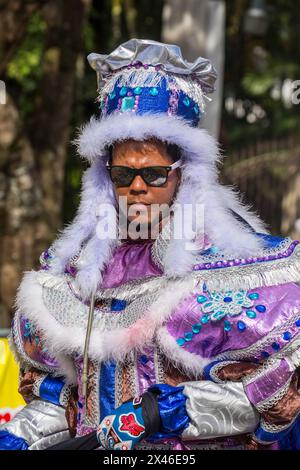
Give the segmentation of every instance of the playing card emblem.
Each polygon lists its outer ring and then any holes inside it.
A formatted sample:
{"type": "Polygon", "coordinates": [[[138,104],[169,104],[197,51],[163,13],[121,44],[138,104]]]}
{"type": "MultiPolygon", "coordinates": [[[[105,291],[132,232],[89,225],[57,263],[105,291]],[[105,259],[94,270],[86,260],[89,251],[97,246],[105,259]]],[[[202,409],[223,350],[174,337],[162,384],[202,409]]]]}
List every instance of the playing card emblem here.
{"type": "Polygon", "coordinates": [[[145,428],[137,421],[136,416],[133,412],[128,414],[122,414],[119,419],[120,425],[119,430],[125,432],[126,432],[135,437],[137,437],[141,435],[141,434],[145,432],[145,428]]]}

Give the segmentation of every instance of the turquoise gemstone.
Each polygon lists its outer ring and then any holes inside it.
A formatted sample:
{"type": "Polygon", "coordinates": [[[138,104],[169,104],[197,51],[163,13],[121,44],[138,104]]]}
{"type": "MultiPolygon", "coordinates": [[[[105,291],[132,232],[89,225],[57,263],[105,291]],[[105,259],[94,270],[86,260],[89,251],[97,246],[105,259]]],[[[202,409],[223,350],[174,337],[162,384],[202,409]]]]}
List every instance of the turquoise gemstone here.
{"type": "Polygon", "coordinates": [[[202,303],[206,301],[207,301],[207,297],[203,296],[204,295],[201,295],[197,296],[197,301],[198,303],[202,303]]]}
{"type": "Polygon", "coordinates": [[[186,342],[184,338],[178,338],[176,341],[179,346],[183,346],[185,343],[186,342]]]}
{"type": "Polygon", "coordinates": [[[194,107],[194,111],[197,116],[199,113],[199,109],[198,105],[195,105],[194,107]]]}
{"type": "Polygon", "coordinates": [[[36,345],[40,344],[39,343],[39,338],[37,337],[36,336],[35,341],[36,345]]]}
{"type": "Polygon", "coordinates": [[[195,324],[192,327],[193,334],[194,333],[196,334],[199,333],[202,327],[203,326],[199,323],[195,324]]]}
{"type": "Polygon", "coordinates": [[[142,90],[142,88],[141,87],[138,87],[134,88],[134,94],[137,95],[141,94],[142,90]]]}
{"type": "Polygon", "coordinates": [[[224,323],[224,330],[226,331],[230,331],[231,329],[231,325],[229,321],[227,320],[225,320],[224,323]]]}
{"type": "Polygon", "coordinates": [[[204,315],[201,319],[201,323],[204,324],[205,324],[209,321],[210,317],[209,315],[204,315]]]}
{"type": "Polygon", "coordinates": [[[256,305],[255,308],[258,312],[262,313],[266,311],[266,307],[263,305],[256,305]]]}
{"type": "Polygon", "coordinates": [[[224,297],[223,301],[227,303],[232,302],[233,298],[232,300],[232,297],[227,296],[229,297],[224,297]]]}
{"type": "Polygon", "coordinates": [[[120,91],[120,96],[125,96],[127,93],[127,88],[123,86],[120,91]]]}
{"type": "Polygon", "coordinates": [[[159,92],[158,88],[157,87],[154,87],[150,88],[150,94],[153,96],[157,96],[159,92]]]}
{"type": "Polygon", "coordinates": [[[248,296],[249,299],[254,300],[258,299],[259,298],[259,294],[257,293],[250,293],[248,296]]]}
{"type": "Polygon", "coordinates": [[[213,305],[212,302],[208,302],[203,305],[205,308],[208,308],[212,306],[213,305]]]}
{"type": "Polygon", "coordinates": [[[225,315],[224,311],[220,310],[216,312],[215,312],[213,316],[216,320],[217,319],[221,318],[225,315]]]}
{"type": "Polygon", "coordinates": [[[237,326],[240,332],[241,330],[241,332],[245,331],[246,327],[246,324],[242,321],[238,321],[237,324],[237,326]]]}
{"type": "Polygon", "coordinates": [[[193,337],[193,333],[192,332],[188,332],[184,334],[184,339],[187,341],[191,341],[193,337]]]}
{"type": "Polygon", "coordinates": [[[115,99],[116,94],[115,91],[114,91],[109,94],[109,98],[111,101],[114,97],[115,99]]]}
{"type": "Polygon", "coordinates": [[[126,97],[122,99],[121,110],[122,112],[132,110],[134,107],[135,101],[134,97],[126,97]]]}
{"type": "Polygon", "coordinates": [[[190,100],[186,95],[183,100],[183,104],[186,106],[189,106],[190,104],[190,100]]]}
{"type": "Polygon", "coordinates": [[[247,316],[252,319],[256,318],[256,312],[252,310],[247,310],[246,313],[247,316]]]}
{"type": "Polygon", "coordinates": [[[99,107],[101,111],[104,107],[105,103],[105,102],[106,101],[102,100],[101,99],[99,107]]]}

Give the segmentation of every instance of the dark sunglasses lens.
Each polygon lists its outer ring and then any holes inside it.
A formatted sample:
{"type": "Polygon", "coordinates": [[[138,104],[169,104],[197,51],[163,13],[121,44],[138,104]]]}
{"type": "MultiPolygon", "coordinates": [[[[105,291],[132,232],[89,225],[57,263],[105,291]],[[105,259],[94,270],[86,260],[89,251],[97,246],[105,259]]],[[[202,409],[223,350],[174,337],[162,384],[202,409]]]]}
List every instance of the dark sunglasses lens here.
{"type": "Polygon", "coordinates": [[[143,178],[148,185],[155,186],[159,187],[166,183],[168,175],[166,168],[162,167],[150,167],[148,168],[144,168],[142,174],[143,178]]]}
{"type": "Polygon", "coordinates": [[[115,185],[117,187],[123,187],[130,186],[131,183],[133,178],[133,173],[130,168],[122,167],[112,167],[110,171],[112,181],[115,185]]]}

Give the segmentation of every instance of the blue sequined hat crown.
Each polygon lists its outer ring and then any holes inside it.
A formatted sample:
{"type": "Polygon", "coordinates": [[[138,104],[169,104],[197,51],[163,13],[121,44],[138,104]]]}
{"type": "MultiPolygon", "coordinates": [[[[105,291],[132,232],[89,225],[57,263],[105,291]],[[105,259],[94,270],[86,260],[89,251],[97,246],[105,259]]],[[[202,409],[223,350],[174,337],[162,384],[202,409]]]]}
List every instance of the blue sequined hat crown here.
{"type": "Polygon", "coordinates": [[[216,78],[216,72],[209,60],[199,57],[192,64],[184,59],[178,46],[160,43],[155,41],[147,40],[132,39],[121,45],[109,55],[104,55],[93,53],[88,56],[89,63],[97,73],[99,94],[98,99],[102,118],[113,113],[123,113],[127,112],[139,114],[165,113],[171,116],[179,116],[185,119],[192,126],[197,126],[205,110],[205,104],[204,99],[207,93],[214,91],[214,85],[216,78]]]}

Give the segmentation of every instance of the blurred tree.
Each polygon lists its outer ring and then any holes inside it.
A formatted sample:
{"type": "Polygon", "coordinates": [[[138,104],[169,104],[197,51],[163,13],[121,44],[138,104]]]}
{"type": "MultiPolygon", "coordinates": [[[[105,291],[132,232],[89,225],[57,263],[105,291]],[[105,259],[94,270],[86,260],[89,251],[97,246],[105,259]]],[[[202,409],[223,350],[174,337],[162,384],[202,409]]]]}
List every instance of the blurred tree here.
{"type": "Polygon", "coordinates": [[[82,47],[82,28],[85,12],[90,4],[85,0],[57,0],[50,2],[42,1],[0,1],[0,63],[1,77],[6,82],[7,96],[7,103],[0,107],[0,147],[1,217],[2,222],[0,236],[0,283],[1,300],[0,327],[9,326],[9,314],[21,273],[35,264],[39,254],[52,240],[61,223],[61,212],[63,193],[65,158],[69,135],[69,127],[75,84],[77,58],[82,47]],[[33,38],[40,39],[30,48],[33,38]]]}
{"type": "Polygon", "coordinates": [[[245,12],[255,3],[250,0],[236,0],[227,4],[226,47],[224,91],[224,100],[221,141],[229,156],[224,162],[222,173],[226,183],[234,184],[245,193],[245,201],[252,204],[268,224],[273,234],[297,236],[294,227],[296,219],[300,216],[300,194],[298,189],[300,169],[300,142],[299,135],[300,125],[299,104],[292,102],[293,82],[300,79],[300,44],[299,40],[300,6],[299,0],[281,0],[265,1],[265,11],[268,22],[268,29],[265,35],[249,34],[244,27],[245,12]]]}
{"type": "Polygon", "coordinates": [[[298,80],[300,76],[300,46],[299,35],[300,13],[300,0],[275,0],[266,3],[269,26],[266,34],[261,36],[247,34],[243,26],[245,13],[251,2],[247,0],[236,0],[227,4],[226,47],[224,90],[225,105],[223,115],[223,125],[222,140],[228,150],[253,142],[253,139],[278,137],[291,133],[295,134],[299,132],[300,125],[299,106],[291,103],[291,86],[293,80],[298,80]]]}
{"type": "Polygon", "coordinates": [[[86,62],[86,55],[93,51],[108,53],[120,43],[132,37],[144,37],[160,40],[163,0],[85,0],[39,0],[15,1],[0,0],[0,77],[6,82],[7,104],[0,107],[0,215],[2,221],[0,235],[0,327],[8,326],[13,301],[22,272],[35,266],[39,255],[53,240],[64,222],[68,222],[73,216],[78,203],[81,176],[84,165],[78,158],[74,158],[74,148],[69,144],[77,131],[77,127],[98,111],[96,107],[96,75],[86,62]]]}

